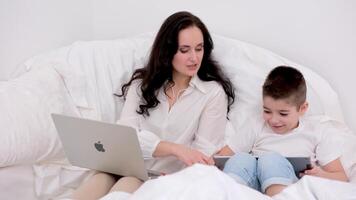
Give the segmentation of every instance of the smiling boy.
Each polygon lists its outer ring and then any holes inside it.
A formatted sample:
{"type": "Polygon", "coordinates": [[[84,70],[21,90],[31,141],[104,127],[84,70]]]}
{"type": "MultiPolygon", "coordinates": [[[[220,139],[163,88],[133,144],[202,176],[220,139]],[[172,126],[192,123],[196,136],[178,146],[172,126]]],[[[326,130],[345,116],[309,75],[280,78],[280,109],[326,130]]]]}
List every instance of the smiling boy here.
{"type": "Polygon", "coordinates": [[[341,151],[338,134],[339,130],[323,122],[317,117],[303,117],[308,108],[308,104],[306,98],[307,87],[303,76],[297,69],[286,66],[280,66],[275,68],[270,72],[265,81],[263,87],[263,118],[257,117],[239,131],[228,141],[226,146],[217,154],[222,155],[234,155],[227,162],[224,168],[224,172],[228,174],[238,182],[249,186],[270,196],[277,194],[289,185],[299,180],[294,172],[293,167],[285,157],[310,157],[318,163],[311,169],[305,170],[303,174],[343,181],[348,181],[346,174],[340,161],[341,151]]]}

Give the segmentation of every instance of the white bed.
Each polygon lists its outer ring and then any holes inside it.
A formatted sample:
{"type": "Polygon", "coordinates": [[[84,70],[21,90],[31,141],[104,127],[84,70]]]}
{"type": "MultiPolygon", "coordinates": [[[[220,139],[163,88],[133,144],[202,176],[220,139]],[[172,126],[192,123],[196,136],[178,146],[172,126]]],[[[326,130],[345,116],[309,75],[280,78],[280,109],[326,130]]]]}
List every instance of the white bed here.
{"type": "MultiPolygon", "coordinates": [[[[0,199],[57,199],[64,198],[86,178],[92,175],[92,171],[71,166],[67,163],[59,140],[50,117],[50,113],[60,113],[111,122],[115,122],[121,110],[122,101],[117,99],[112,95],[130,75],[136,67],[142,66],[145,60],[152,41],[152,34],[145,34],[135,37],[101,41],[77,42],[69,46],[54,50],[48,53],[34,57],[24,63],[27,67],[27,72],[15,79],[0,83],[0,127],[3,132],[0,136],[2,143],[0,147],[0,199]]],[[[237,88],[237,101],[231,112],[231,119],[234,127],[237,131],[247,118],[246,113],[259,112],[260,104],[261,85],[267,73],[274,67],[281,64],[295,66],[303,72],[307,81],[310,109],[307,115],[328,115],[327,121],[344,130],[343,137],[347,138],[345,148],[345,156],[341,159],[352,181],[356,183],[356,159],[352,154],[356,149],[356,136],[343,124],[343,116],[337,94],[324,79],[306,67],[296,64],[269,51],[237,40],[214,35],[213,39],[215,44],[214,56],[220,63],[237,88]]],[[[233,182],[226,176],[215,168],[197,165],[182,172],[146,183],[132,198],[142,199],[144,195],[147,200],[150,193],[156,199],[168,199],[168,195],[159,193],[164,186],[178,194],[196,199],[218,199],[235,199],[237,195],[243,199],[268,199],[268,197],[233,182]],[[190,174],[196,174],[198,180],[202,175],[199,171],[209,174],[207,180],[214,180],[218,182],[205,182],[206,188],[199,187],[202,181],[192,182],[190,188],[178,184],[174,188],[167,186],[169,182],[188,180],[190,174]],[[214,189],[216,184],[221,182],[221,187],[214,189]]],[[[303,179],[280,195],[279,199],[297,199],[303,195],[309,195],[315,199],[325,199],[321,190],[328,188],[335,188],[334,193],[347,199],[356,198],[356,189],[353,183],[341,183],[333,181],[317,179],[312,177],[303,179]]],[[[169,196],[169,199],[176,199],[182,196],[169,196]]],[[[108,198],[116,199],[114,195],[108,198]]]]}

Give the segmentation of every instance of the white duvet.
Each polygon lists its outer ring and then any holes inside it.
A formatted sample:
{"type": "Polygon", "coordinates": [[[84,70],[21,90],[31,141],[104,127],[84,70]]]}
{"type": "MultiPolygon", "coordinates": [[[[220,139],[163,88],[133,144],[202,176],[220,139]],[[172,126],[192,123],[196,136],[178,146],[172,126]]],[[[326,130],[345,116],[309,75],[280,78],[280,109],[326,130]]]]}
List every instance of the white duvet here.
{"type": "Polygon", "coordinates": [[[207,166],[196,164],[177,173],[161,177],[160,178],[148,181],[141,186],[136,192],[131,195],[123,192],[117,192],[109,194],[100,200],[122,200],[126,199],[133,200],[149,200],[153,199],[158,200],[184,200],[188,199],[201,200],[251,200],[270,200],[272,199],[283,200],[347,200],[356,199],[356,185],[343,182],[330,180],[309,176],[304,177],[296,183],[288,187],[283,191],[272,198],[248,187],[237,183],[231,178],[219,170],[215,167],[207,166]]]}

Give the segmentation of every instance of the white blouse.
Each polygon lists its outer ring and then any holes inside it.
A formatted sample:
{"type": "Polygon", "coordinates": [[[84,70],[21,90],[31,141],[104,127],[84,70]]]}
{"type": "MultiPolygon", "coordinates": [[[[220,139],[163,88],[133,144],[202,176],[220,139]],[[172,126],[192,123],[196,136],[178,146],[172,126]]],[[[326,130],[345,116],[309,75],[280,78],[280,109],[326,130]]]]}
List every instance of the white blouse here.
{"type": "Polygon", "coordinates": [[[222,88],[217,82],[213,81],[206,82],[201,80],[195,75],[191,80],[187,89],[185,89],[181,95],[172,106],[170,110],[168,99],[164,92],[163,87],[159,90],[157,98],[160,102],[157,107],[149,110],[150,116],[144,116],[137,113],[141,99],[141,92],[139,87],[140,81],[134,81],[130,87],[127,94],[125,103],[118,123],[132,126],[138,130],[138,137],[144,158],[150,158],[145,162],[148,169],[157,170],[167,173],[171,173],[179,170],[184,167],[184,163],[172,156],[168,157],[153,158],[152,155],[160,141],[168,141],[187,146],[200,151],[208,156],[210,156],[218,151],[224,145],[224,137],[227,120],[227,96],[222,88]]]}

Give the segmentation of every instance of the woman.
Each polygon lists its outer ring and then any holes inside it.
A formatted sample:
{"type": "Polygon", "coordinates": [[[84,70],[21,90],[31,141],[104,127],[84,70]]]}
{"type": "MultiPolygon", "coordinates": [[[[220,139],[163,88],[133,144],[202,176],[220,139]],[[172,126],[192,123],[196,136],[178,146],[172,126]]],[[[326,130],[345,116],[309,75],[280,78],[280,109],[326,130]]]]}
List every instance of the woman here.
{"type": "MultiPolygon", "coordinates": [[[[146,161],[147,168],[165,173],[172,173],[192,164],[199,163],[210,165],[215,164],[211,156],[222,147],[227,119],[227,114],[234,101],[234,89],[230,81],[222,72],[219,66],[211,57],[213,42],[207,29],[200,19],[188,12],[177,12],[166,19],[157,34],[152,47],[148,62],[145,67],[136,70],[128,83],[124,84],[118,96],[126,99],[119,123],[137,127],[139,140],[145,158],[153,158],[146,161]]],[[[95,191],[107,192],[116,179],[104,174],[97,174],[74,193],[74,198],[79,199],[82,194],[87,194],[94,191],[88,185],[94,183],[95,191]]],[[[132,192],[142,183],[138,179],[131,177],[120,178],[112,190],[132,192]]],[[[104,194],[98,194],[97,198],[104,194]]]]}

